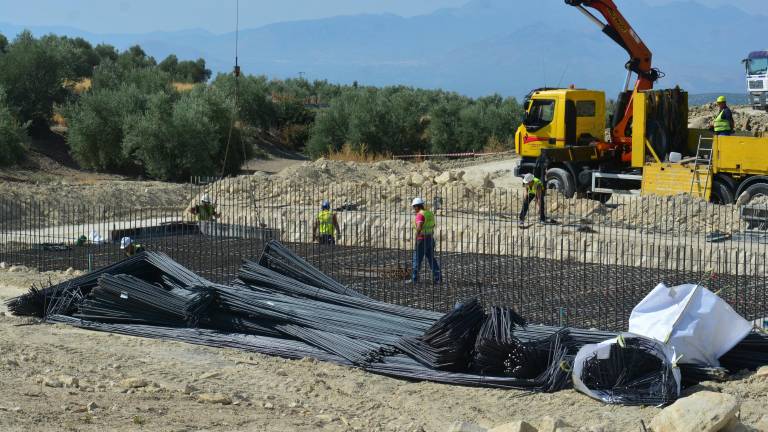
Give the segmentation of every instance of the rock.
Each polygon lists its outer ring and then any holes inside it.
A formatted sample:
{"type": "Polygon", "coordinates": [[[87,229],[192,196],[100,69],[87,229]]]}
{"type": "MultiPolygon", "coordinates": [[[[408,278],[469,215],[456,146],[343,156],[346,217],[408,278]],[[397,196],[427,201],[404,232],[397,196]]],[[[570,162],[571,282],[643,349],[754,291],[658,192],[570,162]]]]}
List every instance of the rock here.
{"type": "Polygon", "coordinates": [[[489,430],[489,432],[537,432],[537,429],[528,423],[524,421],[515,421],[497,426],[489,430]]]}
{"type": "Polygon", "coordinates": [[[198,391],[198,387],[197,389],[194,385],[187,383],[182,390],[183,393],[188,395],[198,391]]]}
{"type": "Polygon", "coordinates": [[[468,422],[457,421],[450,425],[447,432],[488,432],[488,430],[476,424],[468,422]]]}
{"type": "Polygon", "coordinates": [[[43,380],[43,384],[48,387],[55,388],[62,388],[64,385],[61,381],[55,378],[44,378],[43,380]]]}
{"type": "Polygon", "coordinates": [[[316,416],[317,419],[323,422],[327,423],[331,423],[337,420],[337,417],[333,415],[329,414],[321,414],[316,416]]]}
{"type": "Polygon", "coordinates": [[[449,171],[445,171],[434,179],[435,183],[439,185],[443,185],[455,180],[455,178],[453,174],[449,171]]]}
{"type": "Polygon", "coordinates": [[[757,370],[757,371],[754,375],[754,379],[768,380],[768,366],[764,366],[757,370]]]}
{"type": "Polygon", "coordinates": [[[283,369],[279,369],[276,371],[276,375],[279,376],[286,376],[288,375],[286,371],[283,369]]]}
{"type": "Polygon", "coordinates": [[[7,266],[6,262],[0,262],[0,269],[6,269],[7,267],[7,266]]]}
{"type": "Polygon", "coordinates": [[[202,393],[197,397],[198,402],[204,403],[217,404],[228,405],[232,403],[232,399],[228,396],[223,394],[217,393],[202,393]]]}
{"type": "Polygon", "coordinates": [[[88,412],[93,412],[99,408],[99,407],[95,402],[91,402],[85,406],[88,412]]]}
{"type": "Polygon", "coordinates": [[[484,176],[482,186],[485,188],[492,189],[496,186],[495,185],[491,179],[489,174],[488,174],[484,176]]]}
{"type": "Polygon", "coordinates": [[[670,406],[666,408],[651,421],[650,428],[653,432],[671,432],[686,431],[709,432],[718,432],[727,425],[735,418],[740,406],[739,402],[734,396],[707,391],[702,391],[685,398],[680,399],[670,406]]]}
{"type": "Polygon", "coordinates": [[[411,175],[409,184],[413,186],[421,186],[427,179],[423,178],[425,177],[420,174],[416,173],[411,175]]]}
{"type": "Polygon", "coordinates": [[[132,389],[145,387],[150,384],[148,381],[142,378],[126,378],[119,382],[120,387],[127,389],[132,389]]]}
{"type": "Polygon", "coordinates": [[[199,379],[207,379],[219,377],[223,374],[222,373],[221,371],[212,371],[200,375],[199,379]]]}
{"type": "MultiPolygon", "coordinates": [[[[725,427],[720,430],[720,432],[748,432],[752,430],[743,425],[738,418],[734,417],[725,427]]],[[[761,430],[766,430],[764,429],[758,429],[761,430]]]]}
{"type": "Polygon", "coordinates": [[[64,386],[64,387],[71,388],[75,388],[79,387],[79,382],[78,378],[66,375],[62,375],[58,377],[58,380],[62,382],[64,386]]]}
{"type": "Polygon", "coordinates": [[[270,410],[274,409],[274,405],[271,403],[269,402],[265,402],[263,406],[264,408],[270,410]]]}
{"type": "Polygon", "coordinates": [[[12,359],[7,359],[5,363],[7,366],[12,367],[19,367],[19,363],[16,360],[12,359]]]}
{"type": "Polygon", "coordinates": [[[764,415],[761,420],[756,424],[754,429],[760,431],[768,431],[768,415],[764,415]]]}
{"type": "Polygon", "coordinates": [[[543,417],[537,424],[537,428],[538,432],[556,432],[560,428],[566,427],[569,425],[562,420],[558,418],[548,417],[543,417]]]}
{"type": "Polygon", "coordinates": [[[29,271],[28,267],[24,266],[12,266],[7,270],[10,272],[25,272],[29,271]]]}

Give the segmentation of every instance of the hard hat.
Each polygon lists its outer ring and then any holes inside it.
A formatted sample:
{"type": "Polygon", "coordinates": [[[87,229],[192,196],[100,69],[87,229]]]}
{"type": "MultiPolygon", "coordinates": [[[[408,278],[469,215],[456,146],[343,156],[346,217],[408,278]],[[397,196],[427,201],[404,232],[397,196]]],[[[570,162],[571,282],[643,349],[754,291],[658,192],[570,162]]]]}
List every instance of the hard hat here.
{"type": "Polygon", "coordinates": [[[423,206],[425,203],[423,199],[419,197],[415,198],[414,198],[412,202],[412,206],[416,206],[419,205],[423,206]]]}
{"type": "Polygon", "coordinates": [[[211,199],[210,199],[209,195],[205,194],[203,195],[202,196],[200,200],[202,204],[203,203],[209,204],[211,203],[211,199]]]}
{"type": "Polygon", "coordinates": [[[523,184],[527,185],[528,184],[532,183],[534,179],[534,175],[529,173],[530,174],[526,174],[523,178],[523,184]]]}
{"type": "Polygon", "coordinates": [[[330,202],[327,200],[323,200],[322,205],[321,203],[321,208],[324,209],[330,209],[330,202]]]}
{"type": "Polygon", "coordinates": [[[725,96],[721,96],[717,98],[717,103],[727,103],[726,97],[725,96]]]}
{"type": "Polygon", "coordinates": [[[120,249],[125,249],[132,244],[132,239],[129,237],[123,237],[120,242],[120,249]]]}

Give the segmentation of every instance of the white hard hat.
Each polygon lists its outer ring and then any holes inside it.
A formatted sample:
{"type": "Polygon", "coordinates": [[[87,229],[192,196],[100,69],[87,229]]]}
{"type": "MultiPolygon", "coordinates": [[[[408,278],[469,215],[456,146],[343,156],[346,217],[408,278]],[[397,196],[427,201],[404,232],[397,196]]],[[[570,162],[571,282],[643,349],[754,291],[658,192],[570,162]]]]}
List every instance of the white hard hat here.
{"type": "Polygon", "coordinates": [[[422,207],[425,203],[423,199],[419,197],[415,198],[414,198],[412,202],[412,206],[422,205],[422,207]]]}
{"type": "Polygon", "coordinates": [[[205,194],[201,197],[200,201],[203,203],[211,203],[211,199],[210,199],[209,195],[205,194]]]}
{"type": "Polygon", "coordinates": [[[120,242],[120,249],[125,249],[132,244],[132,239],[129,237],[123,237],[120,242]]]}
{"type": "Polygon", "coordinates": [[[523,178],[523,184],[527,185],[528,184],[532,183],[534,179],[534,175],[529,173],[530,174],[526,174],[523,178]]]}

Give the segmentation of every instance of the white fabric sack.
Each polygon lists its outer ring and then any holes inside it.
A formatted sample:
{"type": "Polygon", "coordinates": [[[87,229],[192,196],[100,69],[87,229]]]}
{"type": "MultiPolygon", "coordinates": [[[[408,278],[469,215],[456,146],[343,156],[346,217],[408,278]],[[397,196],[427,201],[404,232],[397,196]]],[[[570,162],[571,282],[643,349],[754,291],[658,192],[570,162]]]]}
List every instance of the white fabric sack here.
{"type": "Polygon", "coordinates": [[[95,230],[91,230],[89,237],[90,242],[93,244],[103,244],[104,240],[99,233],[95,230]]]}
{"type": "Polygon", "coordinates": [[[720,297],[700,285],[687,284],[671,288],[662,283],[649,293],[633,310],[629,319],[629,332],[645,336],[673,346],[680,363],[690,363],[719,367],[719,358],[735,346],[751,332],[752,325],[737,313],[720,297]]]}
{"type": "MultiPolygon", "coordinates": [[[[617,403],[607,396],[605,391],[594,391],[588,388],[581,379],[585,363],[589,359],[596,355],[600,359],[606,359],[609,357],[611,346],[619,342],[617,337],[612,339],[595,344],[584,345],[578,352],[573,363],[572,379],[574,387],[576,390],[594,399],[609,403],[617,403]]],[[[663,343],[659,343],[658,349],[663,353],[664,358],[659,358],[673,368],[672,371],[677,387],[677,396],[679,396],[681,389],[681,374],[680,369],[675,366],[676,354],[673,348],[663,343]]],[[[621,335],[626,338],[637,337],[637,336],[627,333],[621,335]]]]}

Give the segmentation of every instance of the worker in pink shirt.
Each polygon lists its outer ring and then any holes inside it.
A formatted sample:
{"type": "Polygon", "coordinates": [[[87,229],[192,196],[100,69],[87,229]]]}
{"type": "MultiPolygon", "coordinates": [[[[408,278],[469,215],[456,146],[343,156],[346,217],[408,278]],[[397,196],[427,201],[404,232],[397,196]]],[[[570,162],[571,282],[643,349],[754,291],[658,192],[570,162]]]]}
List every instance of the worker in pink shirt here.
{"type": "Polygon", "coordinates": [[[435,219],[434,213],[425,209],[425,204],[422,198],[415,198],[411,204],[415,214],[416,240],[413,256],[412,283],[418,283],[418,277],[422,262],[426,258],[433,275],[433,282],[437,284],[442,280],[440,267],[435,257],[435,243],[434,239],[435,219]]]}

